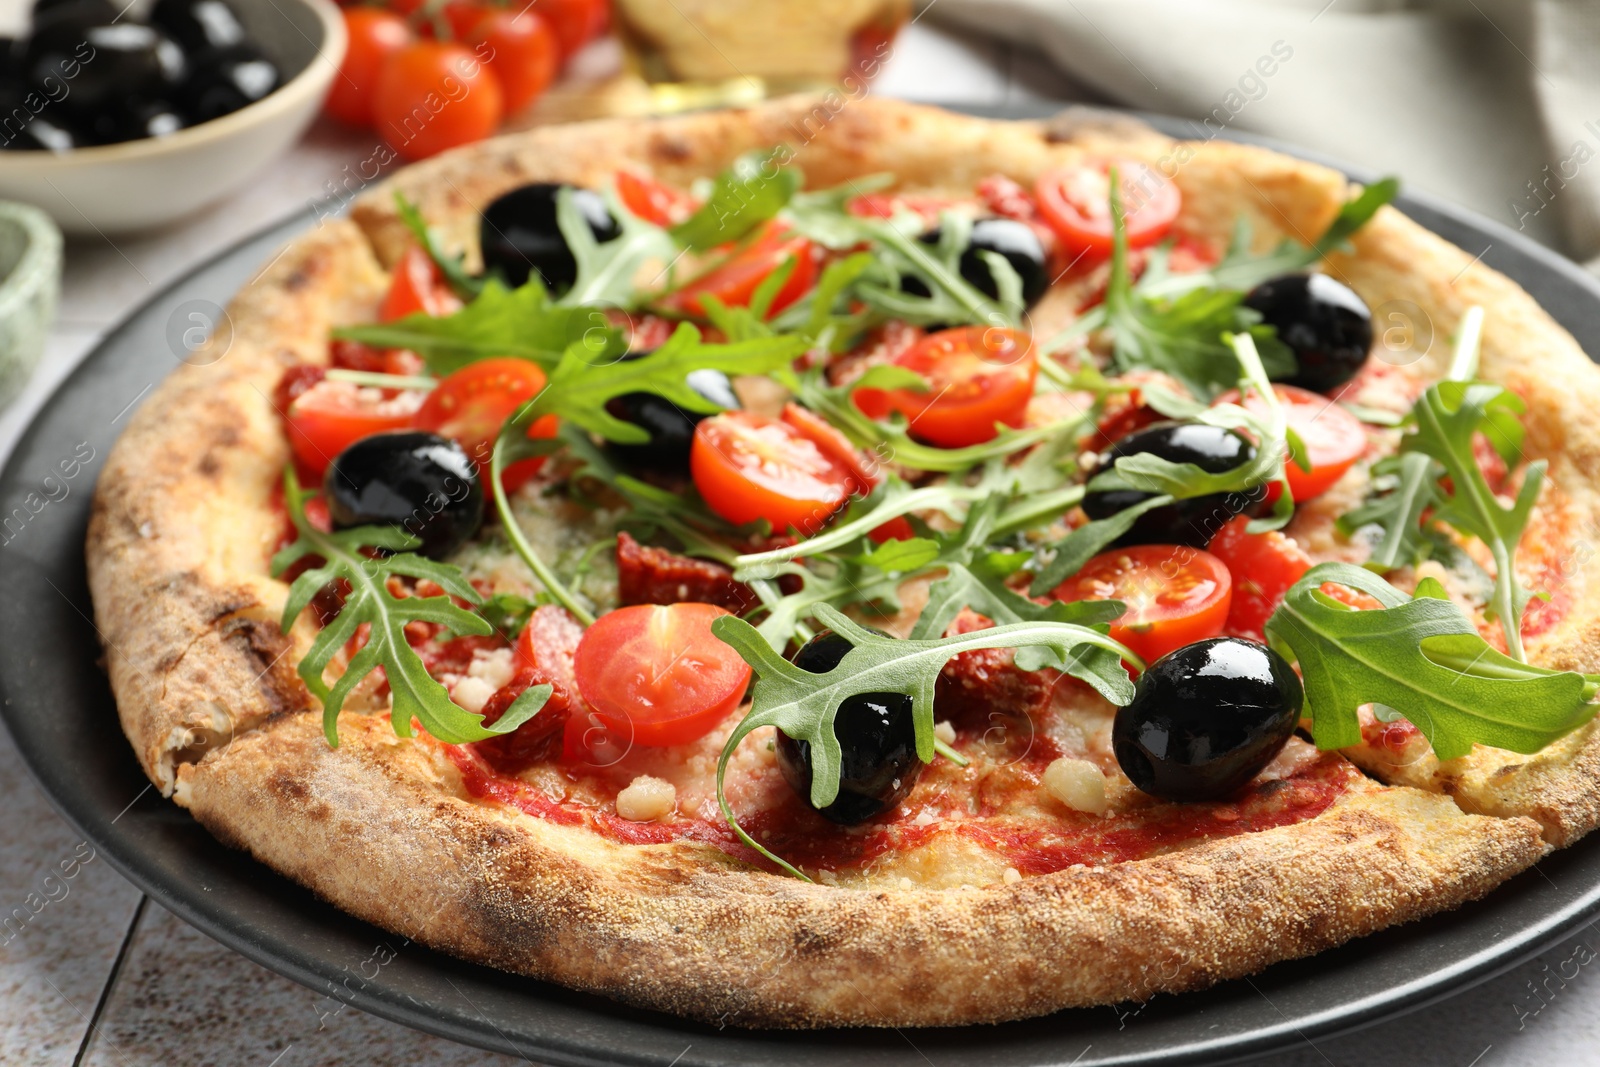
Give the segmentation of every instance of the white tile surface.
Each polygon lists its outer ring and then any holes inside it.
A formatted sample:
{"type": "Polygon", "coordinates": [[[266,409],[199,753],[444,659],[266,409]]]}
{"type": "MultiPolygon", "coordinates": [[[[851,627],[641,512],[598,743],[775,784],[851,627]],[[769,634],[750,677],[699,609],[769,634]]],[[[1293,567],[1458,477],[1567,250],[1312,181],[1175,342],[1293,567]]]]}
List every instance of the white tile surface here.
{"type": "MultiPolygon", "coordinates": [[[[18,936],[0,946],[0,1065],[147,1067],[258,1064],[264,1067],[509,1064],[515,1061],[434,1039],[347,1008],[330,1019],[322,995],[277,977],[194,931],[154,904],[146,904],[136,928],[129,930],[140,895],[100,860],[90,860],[62,890],[43,879],[72,857],[80,842],[53,814],[19,765],[10,737],[0,737],[0,922],[9,909],[27,906],[29,892],[60,897],[32,914],[18,936]],[[89,1018],[98,1018],[95,1034],[83,1049],[89,1018]],[[126,940],[126,953],[113,978],[113,965],[126,940]]],[[[235,241],[300,209],[347,178],[343,168],[369,155],[369,138],[320,124],[303,143],[246,191],[180,226],[132,238],[78,240],[69,245],[63,309],[40,372],[17,403],[0,415],[0,454],[7,453],[30,414],[106,329],[166,284],[235,241]]],[[[1263,1061],[1290,1067],[1447,1065],[1457,1066],[1600,1064],[1600,968],[1590,961],[1564,982],[1580,940],[1586,952],[1600,950],[1600,933],[1590,932],[1501,977],[1439,1005],[1354,1035],[1314,1042],[1263,1061]]],[[[1090,98],[1034,55],[958,38],[918,22],[904,33],[876,88],[884,94],[931,101],[1076,100],[1090,98]]],[[[26,0],[0,0],[1,9],[26,0]]]]}

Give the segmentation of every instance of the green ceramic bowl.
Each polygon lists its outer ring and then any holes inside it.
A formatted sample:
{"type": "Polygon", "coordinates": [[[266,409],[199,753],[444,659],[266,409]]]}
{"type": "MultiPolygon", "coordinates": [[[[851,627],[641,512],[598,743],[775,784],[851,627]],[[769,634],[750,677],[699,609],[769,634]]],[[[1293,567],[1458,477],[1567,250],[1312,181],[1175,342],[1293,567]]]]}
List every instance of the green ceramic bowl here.
{"type": "Polygon", "coordinates": [[[61,283],[62,255],[62,235],[44,211],[24,204],[0,201],[0,406],[11,403],[33,373],[43,352],[47,333],[54,316],[61,283]]]}

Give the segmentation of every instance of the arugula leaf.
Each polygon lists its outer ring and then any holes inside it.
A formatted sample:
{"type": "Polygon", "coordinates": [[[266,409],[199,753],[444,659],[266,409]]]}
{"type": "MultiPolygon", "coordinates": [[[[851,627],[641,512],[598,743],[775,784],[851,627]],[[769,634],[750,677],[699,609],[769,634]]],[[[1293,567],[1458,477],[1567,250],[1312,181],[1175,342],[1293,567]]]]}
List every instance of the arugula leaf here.
{"type": "Polygon", "coordinates": [[[616,360],[627,347],[621,333],[598,308],[559,306],[553,303],[536,275],[514,291],[493,277],[487,281],[478,296],[456,313],[436,318],[420,311],[391,323],[334,328],[333,337],[361,342],[379,348],[405,348],[421,354],[432,373],[441,377],[481,359],[509,356],[529,359],[548,369],[555,366],[567,350],[577,344],[586,359],[598,363],[616,360]]]}
{"type": "Polygon", "coordinates": [[[786,148],[776,147],[763,153],[750,153],[740,157],[714,180],[710,195],[692,215],[669,230],[672,238],[684,247],[697,251],[705,251],[741,238],[778,214],[792,199],[802,183],[802,176],[798,168],[781,165],[779,158],[789,153],[786,148]]]}
{"type": "Polygon", "coordinates": [[[1316,744],[1323,749],[1348,747],[1362,741],[1357,708],[1368,703],[1384,704],[1402,714],[1427,737],[1441,761],[1467,754],[1475,743],[1531,754],[1591,719],[1597,709],[1589,703],[1600,684],[1596,677],[1528,665],[1494,650],[1434,581],[1424,581],[1411,599],[1369,570],[1345,563],[1323,563],[1312,568],[1290,591],[1264,627],[1271,645],[1300,664],[1316,744]],[[1327,581],[1365,593],[1380,601],[1381,609],[1355,610],[1320,591],[1327,581]]]}
{"type": "Polygon", "coordinates": [[[1439,480],[1443,469],[1424,452],[1412,451],[1385,458],[1373,465],[1374,487],[1378,492],[1361,505],[1342,515],[1336,522],[1338,530],[1348,538],[1368,525],[1377,525],[1383,532],[1383,538],[1363,566],[1380,573],[1421,563],[1431,555],[1435,542],[1424,527],[1423,515],[1436,504],[1440,491],[1439,480]]]}
{"type": "Polygon", "coordinates": [[[509,592],[497,592],[477,606],[477,612],[494,630],[509,640],[514,640],[526,625],[537,605],[534,601],[509,592]]]}
{"type": "Polygon", "coordinates": [[[1399,191],[1398,178],[1386,177],[1368,186],[1343,204],[1326,229],[1309,246],[1287,237],[1265,255],[1250,252],[1250,229],[1247,218],[1239,218],[1229,249],[1223,259],[1209,270],[1142,278],[1138,288],[1148,297],[1176,295],[1194,288],[1217,288],[1247,291],[1272,277],[1309,270],[1334,252],[1342,249],[1349,238],[1372,218],[1380,208],[1392,201],[1399,191]]]}
{"type": "Polygon", "coordinates": [[[285,502],[298,538],[273,556],[270,571],[275,577],[306,556],[320,556],[325,562],[304,571],[291,584],[280,623],[285,634],[323,586],[342,578],[351,589],[338,616],[319,632],[297,669],[307,686],[324,704],[324,732],[330,746],[338,746],[337,718],[344,701],[357,684],[374,669],[382,666],[392,694],[391,722],[396,735],[410,737],[413,716],[433,736],[450,745],[478,741],[509,733],[538,712],[550,695],[549,685],[527,690],[492,727],[453,703],[445,687],[432,676],[404,635],[407,622],[434,622],[456,633],[486,635],[494,630],[483,617],[458,607],[451,598],[456,596],[476,605],[483,600],[456,567],[412,554],[418,540],[399,527],[367,526],[325,534],[309,524],[303,508],[310,495],[302,490],[291,466],[285,473],[285,502]],[[391,575],[431,580],[449,594],[433,597],[395,597],[386,584],[391,575]],[[363,623],[369,624],[368,638],[331,688],[324,678],[325,670],[363,623]],[[363,548],[395,553],[375,559],[363,555],[363,548]]]}
{"type": "Polygon", "coordinates": [[[642,296],[634,280],[641,267],[652,261],[659,261],[664,269],[672,260],[676,251],[666,231],[633,215],[624,208],[614,193],[608,191],[604,199],[621,232],[616,238],[603,242],[597,241],[585,217],[575,203],[572,187],[563,187],[557,194],[557,224],[575,259],[577,268],[574,285],[556,301],[559,306],[573,308],[631,308],[642,296]]]}
{"type": "Polygon", "coordinates": [[[1046,565],[1037,572],[1030,586],[1029,593],[1035,596],[1045,595],[1082,569],[1089,559],[1103,551],[1130,530],[1137,519],[1146,512],[1173,502],[1173,498],[1165,494],[1158,494],[1130,506],[1106,518],[1092,521],[1072,531],[1050,547],[1054,554],[1046,565]]]}
{"type": "Polygon", "coordinates": [[[1076,652],[1085,646],[1097,647],[1123,657],[1129,650],[1094,628],[1061,622],[1022,622],[941,639],[899,640],[872,633],[825,604],[814,609],[817,621],[845,637],[853,647],[832,671],[816,674],[801,670],[772,649],[757,629],[743,620],[728,615],[713,621],[712,632],[747,660],[757,677],[752,690],[752,708],[728,739],[718,762],[718,800],[725,817],[742,841],[798,878],[806,875],[759,844],[741,828],[726,799],[724,781],[728,763],[740,742],[754,729],[770,725],[811,746],[813,774],[811,804],[822,808],[838,795],[842,753],[833,726],[840,704],[857,693],[900,692],[912,696],[918,758],[927,763],[935,754],[933,699],[936,679],[948,660],[961,652],[989,648],[1045,648],[1109,700],[1120,705],[1132,700],[1134,686],[1119,665],[1113,670],[1090,669],[1076,652]]]}
{"type": "Polygon", "coordinates": [[[450,256],[443,252],[417,207],[397,189],[395,199],[398,213],[403,223],[435,265],[457,296],[466,301],[471,301],[480,293],[485,283],[485,279],[468,273],[464,266],[464,255],[450,256]]]}
{"type": "Polygon", "coordinates": [[[961,275],[960,260],[970,243],[972,220],[953,211],[941,214],[938,244],[931,247],[906,232],[908,219],[856,219],[855,224],[877,258],[879,270],[865,274],[852,293],[882,316],[921,325],[940,324],[970,324],[1019,327],[1024,309],[1020,276],[1003,256],[987,255],[983,257],[996,281],[999,300],[990,298],[961,275]],[[919,280],[929,295],[923,296],[905,290],[904,281],[907,277],[919,280]]]}
{"type": "MultiPolygon", "coordinates": [[[[1259,314],[1241,304],[1245,293],[1234,289],[1193,287],[1169,300],[1158,300],[1134,287],[1128,266],[1128,243],[1119,183],[1113,171],[1110,189],[1113,247],[1104,305],[1104,323],[1112,338],[1114,367],[1122,373],[1143,367],[1163,372],[1180,381],[1194,396],[1207,400],[1238,384],[1238,362],[1224,335],[1243,333],[1250,335],[1256,344],[1268,378],[1290,376],[1297,366],[1291,353],[1270,328],[1261,324],[1259,314]]],[[[1152,253],[1150,269],[1165,277],[1165,252],[1152,253]]]]}

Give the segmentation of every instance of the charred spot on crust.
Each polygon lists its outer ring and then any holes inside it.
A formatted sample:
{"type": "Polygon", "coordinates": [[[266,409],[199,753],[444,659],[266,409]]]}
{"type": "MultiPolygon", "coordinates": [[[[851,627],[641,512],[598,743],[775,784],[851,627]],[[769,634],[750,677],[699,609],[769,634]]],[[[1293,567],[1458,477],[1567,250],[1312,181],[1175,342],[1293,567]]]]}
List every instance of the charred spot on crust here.
{"type": "Polygon", "coordinates": [[[652,160],[662,162],[679,163],[687,161],[693,157],[694,149],[691,143],[680,137],[662,134],[652,138],[648,146],[647,153],[652,160]]]}

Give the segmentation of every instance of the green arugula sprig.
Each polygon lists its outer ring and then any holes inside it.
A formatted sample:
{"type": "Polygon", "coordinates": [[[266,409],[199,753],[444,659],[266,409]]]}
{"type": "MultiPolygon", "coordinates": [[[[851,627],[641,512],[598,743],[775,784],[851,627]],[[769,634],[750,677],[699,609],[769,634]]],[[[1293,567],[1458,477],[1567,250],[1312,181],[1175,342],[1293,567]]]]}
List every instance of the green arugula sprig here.
{"type": "Polygon", "coordinates": [[[631,309],[642,299],[642,292],[636,284],[636,276],[647,263],[659,262],[664,270],[678,252],[666,230],[636,217],[623,206],[613,190],[603,194],[607,205],[621,232],[618,236],[603,242],[597,241],[585,217],[574,200],[574,188],[565,186],[556,193],[556,223],[576,262],[576,275],[573,285],[555,302],[562,307],[631,309]]]}
{"type": "Polygon", "coordinates": [[[1427,559],[1445,540],[1434,531],[1439,523],[1479,540],[1490,550],[1495,566],[1494,588],[1485,615],[1501,623],[1510,656],[1525,661],[1520,624],[1531,593],[1516,577],[1514,554],[1542,487],[1548,461],[1540,460],[1526,465],[1515,501],[1502,504],[1474,457],[1473,440],[1482,432],[1510,468],[1518,465],[1525,434],[1520,418],[1526,409],[1522,399],[1500,385],[1475,380],[1484,312],[1475,306],[1463,316],[1446,378],[1425,390],[1406,419],[1400,453],[1377,466],[1375,472],[1395,479],[1388,487],[1339,520],[1347,533],[1375,523],[1384,535],[1367,566],[1380,572],[1427,559]]]}
{"type": "Polygon", "coordinates": [[[1528,665],[1493,649],[1432,578],[1419,583],[1415,597],[1409,597],[1369,570],[1346,563],[1323,563],[1312,568],[1290,591],[1264,627],[1270,644],[1300,665],[1315,742],[1321,748],[1335,750],[1362,742],[1358,708],[1371,702],[1393,708],[1425,734],[1441,761],[1465,755],[1475,743],[1531,754],[1593,718],[1600,677],[1528,665]],[[1379,601],[1380,609],[1357,610],[1321,592],[1321,586],[1329,582],[1368,594],[1379,601]]]}
{"type": "Polygon", "coordinates": [[[754,730],[768,725],[810,745],[813,777],[810,801],[818,809],[832,803],[838,795],[842,755],[833,724],[841,704],[854,695],[897,691],[911,695],[918,758],[929,763],[936,753],[933,704],[935,683],[946,662],[962,652],[988,648],[1045,649],[1077,677],[1118,706],[1131,701],[1134,687],[1116,657],[1132,657],[1126,648],[1096,628],[1063,622],[1035,621],[1016,623],[946,638],[900,640],[873,633],[827,605],[818,605],[813,613],[818,622],[847,639],[853,647],[833,670],[815,674],[800,669],[773,650],[756,628],[736,617],[726,616],[713,621],[712,633],[734,648],[755,671],[751,710],[730,735],[718,761],[717,786],[719,806],[739,839],[795,877],[807,879],[802,871],[772,853],[742,829],[727,800],[724,785],[727,766],[739,743],[754,730]],[[1086,647],[1107,650],[1111,659],[1078,655],[1086,647]]]}
{"type": "Polygon", "coordinates": [[[383,348],[409,349],[422,356],[432,374],[443,376],[481,359],[509,356],[531,360],[548,369],[556,365],[569,348],[579,345],[588,361],[599,363],[617,358],[627,347],[621,333],[599,308],[561,306],[553,301],[536,275],[513,291],[496,279],[488,279],[477,297],[453,314],[435,317],[421,311],[390,323],[335,328],[332,336],[383,348]]]}
{"type": "Polygon", "coordinates": [[[331,747],[338,746],[337,718],[345,700],[358,683],[376,668],[383,667],[392,695],[391,723],[397,736],[410,737],[413,717],[433,736],[449,745],[480,741],[508,733],[537,713],[550,695],[550,685],[529,688],[492,726],[453,703],[446,688],[432,677],[404,634],[408,622],[434,622],[458,634],[488,635],[494,631],[488,619],[455,605],[453,596],[478,606],[483,600],[458,568],[413,554],[417,539],[398,526],[365,526],[326,534],[311,525],[305,515],[306,494],[290,467],[285,474],[285,502],[298,536],[294,542],[273,555],[270,572],[276,577],[306,557],[320,557],[323,562],[304,571],[291,584],[280,623],[285,634],[322,588],[342,578],[350,588],[338,616],[319,631],[297,671],[324,708],[324,733],[331,747]],[[370,624],[366,641],[331,687],[323,677],[330,664],[363,623],[370,624]],[[389,577],[428,579],[441,587],[447,595],[428,597],[396,597],[388,588],[389,577]],[[363,550],[390,553],[374,558],[363,550]]]}
{"type": "Polygon", "coordinates": [[[548,593],[586,626],[593,622],[594,614],[553,572],[519,528],[500,477],[509,464],[561,448],[561,440],[532,440],[526,435],[533,424],[546,415],[558,414],[565,423],[615,442],[645,444],[650,440],[647,430],[610,414],[605,405],[614,398],[632,392],[651,392],[691,412],[712,413],[721,408],[691,388],[686,380],[692,371],[711,368],[733,374],[764,374],[783,369],[807,347],[803,338],[792,337],[759,338],[733,344],[705,344],[694,325],[682,322],[667,341],[653,352],[628,361],[590,362],[580,345],[571,346],[551,371],[545,389],[518,409],[504,424],[494,447],[489,480],[497,510],[513,548],[533,572],[548,593]]]}
{"type": "Polygon", "coordinates": [[[396,208],[402,222],[436,266],[455,294],[464,301],[470,301],[478,296],[485,282],[484,278],[470,274],[464,266],[464,256],[459,253],[453,256],[445,253],[417,207],[397,189],[395,193],[396,208]]]}
{"type": "Polygon", "coordinates": [[[710,193],[700,207],[684,221],[670,228],[670,235],[680,246],[697,251],[706,251],[742,238],[778,214],[798,192],[804,178],[797,167],[783,165],[788,149],[780,147],[743,155],[713,180],[710,193]]]}

